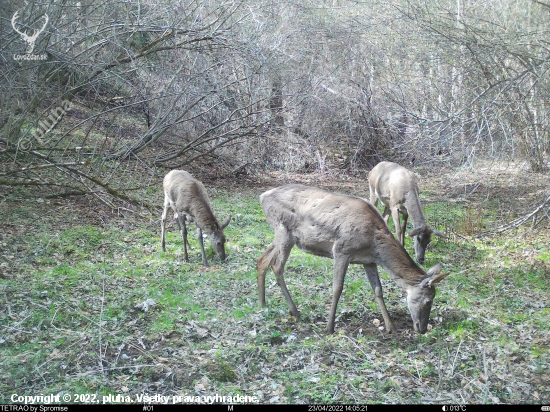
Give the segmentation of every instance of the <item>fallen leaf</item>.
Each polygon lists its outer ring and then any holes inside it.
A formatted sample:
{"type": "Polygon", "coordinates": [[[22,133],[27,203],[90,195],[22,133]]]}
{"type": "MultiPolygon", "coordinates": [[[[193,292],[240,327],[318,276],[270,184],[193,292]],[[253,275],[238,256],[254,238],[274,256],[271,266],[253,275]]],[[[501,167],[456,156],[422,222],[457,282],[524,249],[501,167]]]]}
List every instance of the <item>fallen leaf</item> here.
{"type": "Polygon", "coordinates": [[[151,300],[150,298],[145,301],[139,304],[135,305],[135,308],[141,309],[142,311],[146,312],[148,311],[150,306],[152,306],[156,305],[156,303],[152,298],[151,300]]]}
{"type": "Polygon", "coordinates": [[[198,335],[202,338],[206,337],[208,334],[208,330],[197,326],[196,329],[198,335]]]}

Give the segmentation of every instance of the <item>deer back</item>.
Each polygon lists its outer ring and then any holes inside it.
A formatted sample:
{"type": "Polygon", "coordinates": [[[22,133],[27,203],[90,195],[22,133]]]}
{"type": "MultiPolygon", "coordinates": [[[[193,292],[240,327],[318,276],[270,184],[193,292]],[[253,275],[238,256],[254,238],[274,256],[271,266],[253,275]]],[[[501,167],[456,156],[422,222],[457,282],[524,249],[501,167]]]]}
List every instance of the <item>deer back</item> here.
{"type": "Polygon", "coordinates": [[[291,242],[307,253],[333,258],[334,251],[350,256],[350,263],[373,263],[386,256],[389,249],[396,249],[390,255],[406,262],[402,266],[415,265],[401,245],[396,241],[377,209],[369,202],[363,199],[345,195],[332,193],[318,188],[299,185],[286,185],[266,192],[260,196],[261,205],[268,222],[275,233],[285,231],[291,242]]]}
{"type": "Polygon", "coordinates": [[[369,185],[375,192],[378,198],[387,206],[403,205],[412,197],[418,197],[418,186],[414,177],[407,169],[393,162],[381,162],[370,171],[369,176],[369,185]]]}

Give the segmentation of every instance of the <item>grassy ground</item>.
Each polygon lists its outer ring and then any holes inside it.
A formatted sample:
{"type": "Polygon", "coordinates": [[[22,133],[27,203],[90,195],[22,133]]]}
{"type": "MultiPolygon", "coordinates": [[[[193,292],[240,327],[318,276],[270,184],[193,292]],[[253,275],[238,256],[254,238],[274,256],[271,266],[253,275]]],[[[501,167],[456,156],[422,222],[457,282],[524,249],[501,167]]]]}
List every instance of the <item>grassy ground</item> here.
{"type": "MultiPolygon", "coordinates": [[[[226,230],[228,261],[222,265],[206,240],[210,268],[202,267],[196,232],[192,227],[190,263],[182,263],[183,245],[174,221],[168,226],[166,254],[160,250],[159,217],[136,214],[117,216],[86,199],[43,202],[39,194],[23,189],[5,192],[0,199],[0,403],[9,403],[11,395],[68,394],[125,395],[135,399],[137,394],[251,396],[268,403],[429,403],[548,403],[550,399],[550,306],[547,299],[550,283],[550,230],[542,224],[534,228],[524,227],[493,237],[477,239],[472,235],[514,215],[517,203],[529,204],[537,199],[543,176],[534,174],[525,180],[533,183],[510,193],[511,181],[525,178],[508,168],[503,172],[471,173],[467,171],[431,174],[423,170],[422,196],[427,222],[451,235],[448,241],[436,237],[427,252],[426,268],[440,261],[451,275],[439,285],[431,316],[432,330],[422,337],[414,333],[402,291],[382,272],[385,300],[398,332],[391,337],[372,324],[382,318],[362,266],[351,266],[338,309],[335,335],[323,332],[332,298],[332,261],[293,250],[286,268],[286,281],[303,317],[297,322],[289,316],[287,306],[271,271],[267,278],[267,308],[258,308],[255,261],[274,237],[259,206],[258,195],[268,187],[297,180],[360,196],[368,197],[367,181],[338,177],[272,175],[254,187],[236,189],[229,184],[207,184],[215,212],[221,221],[231,212],[234,218],[226,230]],[[145,312],[135,306],[149,299],[156,303],[145,312]]],[[[151,200],[161,205],[161,190],[150,192],[151,200]]]]}

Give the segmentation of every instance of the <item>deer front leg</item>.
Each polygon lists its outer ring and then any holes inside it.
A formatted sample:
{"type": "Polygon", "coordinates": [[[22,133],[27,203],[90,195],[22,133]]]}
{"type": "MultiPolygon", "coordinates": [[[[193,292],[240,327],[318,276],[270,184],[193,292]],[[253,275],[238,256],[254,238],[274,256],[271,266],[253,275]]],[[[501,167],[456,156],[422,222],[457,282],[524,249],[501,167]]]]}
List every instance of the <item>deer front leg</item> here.
{"type": "Polygon", "coordinates": [[[201,251],[202,262],[205,267],[208,267],[209,265],[206,259],[206,258],[203,241],[203,237],[202,230],[201,228],[197,226],[198,228],[198,240],[200,245],[201,251]]]}
{"type": "Polygon", "coordinates": [[[180,228],[183,241],[184,245],[184,261],[188,263],[188,256],[187,243],[188,245],[187,236],[187,230],[185,221],[186,219],[185,214],[184,214],[180,212],[176,212],[177,216],[177,221],[180,228]]]}
{"type": "Polygon", "coordinates": [[[406,232],[406,227],[408,218],[408,214],[403,214],[403,220],[401,226],[401,237],[400,242],[401,242],[403,246],[405,246],[406,232]]]}
{"type": "Polygon", "coordinates": [[[396,239],[403,245],[404,245],[404,241],[402,241],[402,237],[401,228],[399,217],[399,208],[395,207],[391,209],[392,219],[394,223],[396,234],[396,239]]]}
{"type": "MultiPolygon", "coordinates": [[[[178,218],[178,214],[176,212],[175,217],[175,219],[178,225],[180,231],[181,233],[182,227],[178,218]]],[[[186,237],[187,242],[186,240],[187,248],[190,249],[191,249],[191,247],[189,243],[187,238],[186,237]]],[[[185,221],[185,214],[183,217],[185,221]]]]}
{"type": "Polygon", "coordinates": [[[382,215],[384,220],[387,225],[389,224],[388,221],[389,223],[390,210],[389,206],[384,206],[384,208],[383,215],[382,215]]]}
{"type": "Polygon", "coordinates": [[[334,333],[334,329],[335,317],[337,307],[343,288],[345,276],[349,263],[349,259],[345,257],[341,257],[335,256],[333,274],[334,272],[333,285],[333,299],[326,328],[327,332],[330,334],[334,333]]]}
{"type": "Polygon", "coordinates": [[[383,297],[382,288],[377,269],[376,264],[372,263],[374,264],[363,265],[374,292],[376,300],[381,310],[384,321],[388,332],[392,332],[396,330],[395,329],[392,322],[386,307],[383,297]]]}
{"type": "Polygon", "coordinates": [[[265,307],[265,281],[266,273],[271,264],[274,257],[274,249],[275,247],[272,243],[268,248],[257,260],[257,283],[258,287],[259,307],[265,307]]]}

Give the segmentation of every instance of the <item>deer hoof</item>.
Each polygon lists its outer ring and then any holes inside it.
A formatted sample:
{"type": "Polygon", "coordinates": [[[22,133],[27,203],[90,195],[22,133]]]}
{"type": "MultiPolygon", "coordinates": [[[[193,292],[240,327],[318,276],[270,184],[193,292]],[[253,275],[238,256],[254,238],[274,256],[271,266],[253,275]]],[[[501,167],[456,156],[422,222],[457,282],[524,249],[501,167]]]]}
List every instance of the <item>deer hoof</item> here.
{"type": "Polygon", "coordinates": [[[386,328],[386,332],[389,333],[395,333],[396,331],[395,327],[392,325],[388,325],[386,328]]]}

